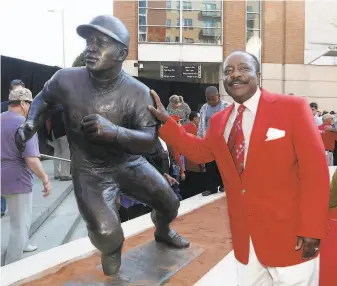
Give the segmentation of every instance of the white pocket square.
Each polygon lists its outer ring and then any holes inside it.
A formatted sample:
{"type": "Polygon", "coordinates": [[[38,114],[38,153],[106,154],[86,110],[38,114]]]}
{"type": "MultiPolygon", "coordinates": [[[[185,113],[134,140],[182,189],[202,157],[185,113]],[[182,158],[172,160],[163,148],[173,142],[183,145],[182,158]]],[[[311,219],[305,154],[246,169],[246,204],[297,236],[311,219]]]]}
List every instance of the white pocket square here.
{"type": "Polygon", "coordinates": [[[275,140],[281,138],[285,136],[285,130],[282,130],[274,128],[269,128],[266,135],[267,137],[268,138],[264,141],[270,141],[275,140]]]}

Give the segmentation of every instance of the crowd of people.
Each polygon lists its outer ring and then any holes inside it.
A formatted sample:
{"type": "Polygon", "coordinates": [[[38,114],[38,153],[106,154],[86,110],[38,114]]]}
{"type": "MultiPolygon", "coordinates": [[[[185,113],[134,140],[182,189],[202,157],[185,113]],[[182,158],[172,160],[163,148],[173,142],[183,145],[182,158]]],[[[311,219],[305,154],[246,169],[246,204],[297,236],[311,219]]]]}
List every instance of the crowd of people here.
{"type": "Polygon", "coordinates": [[[319,111],[317,103],[313,102],[309,104],[311,109],[312,110],[315,122],[318,127],[321,134],[325,149],[328,165],[331,166],[337,165],[337,143],[336,145],[337,139],[337,115],[335,111],[319,111]]]}

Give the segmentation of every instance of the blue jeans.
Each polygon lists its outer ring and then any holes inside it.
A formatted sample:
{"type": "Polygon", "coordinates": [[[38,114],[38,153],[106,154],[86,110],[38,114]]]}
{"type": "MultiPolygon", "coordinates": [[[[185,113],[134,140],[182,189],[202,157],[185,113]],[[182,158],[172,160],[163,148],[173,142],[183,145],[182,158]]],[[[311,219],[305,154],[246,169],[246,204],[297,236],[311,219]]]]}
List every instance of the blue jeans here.
{"type": "Polygon", "coordinates": [[[1,215],[4,215],[6,210],[6,199],[5,198],[1,196],[1,215]]]}

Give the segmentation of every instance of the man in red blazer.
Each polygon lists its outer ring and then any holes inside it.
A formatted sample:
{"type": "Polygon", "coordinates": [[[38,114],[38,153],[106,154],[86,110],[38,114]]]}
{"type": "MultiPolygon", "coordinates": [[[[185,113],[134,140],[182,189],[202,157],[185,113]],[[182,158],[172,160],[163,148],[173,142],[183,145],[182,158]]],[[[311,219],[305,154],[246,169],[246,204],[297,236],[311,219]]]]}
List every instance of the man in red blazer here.
{"type": "Polygon", "coordinates": [[[201,139],[187,133],[170,118],[155,92],[151,91],[158,108],[148,107],[164,125],[159,130],[161,138],[192,160],[201,164],[215,160],[219,168],[226,191],[235,257],[238,262],[239,286],[253,285],[318,286],[319,266],[318,256],[320,240],[325,234],[327,225],[329,194],[329,173],[325,157],[324,147],[307,102],[300,97],[274,94],[259,88],[260,76],[260,65],[256,57],[244,51],[235,51],[228,56],[224,63],[224,86],[227,92],[234,100],[234,104],[211,117],[210,126],[205,138],[201,139]]]}

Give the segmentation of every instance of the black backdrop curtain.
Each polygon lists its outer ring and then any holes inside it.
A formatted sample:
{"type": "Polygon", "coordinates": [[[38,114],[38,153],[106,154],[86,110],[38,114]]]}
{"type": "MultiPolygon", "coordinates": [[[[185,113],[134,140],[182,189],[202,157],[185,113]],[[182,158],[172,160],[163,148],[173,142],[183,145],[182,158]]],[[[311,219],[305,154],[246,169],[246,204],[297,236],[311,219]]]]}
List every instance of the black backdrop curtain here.
{"type": "MultiPolygon", "coordinates": [[[[39,64],[18,59],[2,56],[1,57],[1,101],[7,101],[9,94],[9,88],[10,82],[14,79],[20,79],[24,82],[26,87],[32,91],[33,97],[35,97],[43,87],[45,82],[60,68],[56,67],[39,64]]],[[[51,146],[47,144],[47,131],[44,125],[44,127],[40,129],[38,133],[40,153],[44,154],[53,155],[53,150],[51,146]]]]}
{"type": "MultiPolygon", "coordinates": [[[[1,101],[4,101],[8,100],[9,86],[10,81],[14,79],[21,79],[26,85],[26,87],[32,91],[33,97],[37,95],[39,91],[43,88],[44,84],[56,71],[60,69],[59,67],[43,65],[18,59],[2,56],[1,57],[1,101]]],[[[204,92],[208,84],[204,84],[184,82],[167,81],[144,78],[136,77],[139,80],[152,89],[156,90],[164,105],[167,106],[169,97],[174,94],[176,94],[184,97],[185,102],[188,103],[192,110],[198,110],[198,107],[205,102],[205,97],[204,92]]]]}
{"type": "MultiPolygon", "coordinates": [[[[183,97],[185,102],[190,106],[191,110],[195,110],[195,111],[199,110],[202,104],[205,103],[205,90],[209,84],[204,84],[183,82],[179,82],[158,80],[153,79],[141,78],[136,78],[142,82],[150,88],[155,90],[159,95],[164,106],[168,105],[170,95],[176,94],[183,97]]],[[[218,85],[215,86],[219,89],[218,85]]]]}
{"type": "Polygon", "coordinates": [[[25,83],[26,87],[32,91],[33,97],[43,88],[45,82],[60,68],[55,66],[49,66],[26,61],[5,56],[1,56],[1,101],[5,101],[8,100],[9,90],[9,86],[10,82],[14,79],[21,79],[25,83]]]}

